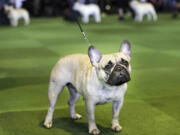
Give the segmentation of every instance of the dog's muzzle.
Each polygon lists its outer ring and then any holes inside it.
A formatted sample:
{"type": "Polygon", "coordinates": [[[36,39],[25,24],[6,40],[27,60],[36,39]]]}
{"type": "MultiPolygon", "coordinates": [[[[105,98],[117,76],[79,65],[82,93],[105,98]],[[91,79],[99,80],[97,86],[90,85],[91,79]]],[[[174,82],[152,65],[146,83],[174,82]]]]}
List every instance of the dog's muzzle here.
{"type": "Polygon", "coordinates": [[[116,65],[114,69],[109,77],[108,82],[107,80],[107,84],[114,86],[118,86],[130,81],[131,79],[130,80],[130,75],[126,68],[125,67],[120,65],[116,65]]]}

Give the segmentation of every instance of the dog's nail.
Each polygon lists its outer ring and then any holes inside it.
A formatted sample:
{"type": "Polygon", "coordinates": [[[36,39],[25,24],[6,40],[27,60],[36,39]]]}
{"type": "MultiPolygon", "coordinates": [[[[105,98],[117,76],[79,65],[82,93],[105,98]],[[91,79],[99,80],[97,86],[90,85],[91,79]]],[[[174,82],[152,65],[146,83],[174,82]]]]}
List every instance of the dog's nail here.
{"type": "Polygon", "coordinates": [[[83,117],[79,114],[74,114],[76,115],[72,116],[72,119],[77,120],[81,119],[83,117]]]}
{"type": "Polygon", "coordinates": [[[122,129],[122,127],[118,125],[117,126],[113,126],[112,129],[112,130],[116,132],[120,132],[122,129]]]}
{"type": "Polygon", "coordinates": [[[52,127],[52,123],[47,123],[49,124],[44,124],[44,127],[49,129],[50,128],[52,127]]]}
{"type": "Polygon", "coordinates": [[[93,129],[93,130],[89,132],[89,134],[96,135],[100,134],[100,130],[98,129],[93,129]]]}

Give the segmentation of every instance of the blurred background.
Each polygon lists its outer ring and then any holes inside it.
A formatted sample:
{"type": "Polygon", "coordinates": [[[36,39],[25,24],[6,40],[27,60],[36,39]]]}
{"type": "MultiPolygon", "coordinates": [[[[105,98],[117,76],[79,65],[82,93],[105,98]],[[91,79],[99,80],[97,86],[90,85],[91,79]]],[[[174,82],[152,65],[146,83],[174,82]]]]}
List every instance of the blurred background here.
{"type": "MultiPolygon", "coordinates": [[[[98,5],[101,11],[101,13],[110,14],[115,14],[119,13],[120,17],[124,16],[122,15],[124,14],[120,12],[128,13],[133,10],[129,7],[129,2],[132,0],[0,0],[0,24],[6,24],[8,23],[6,19],[5,14],[3,17],[3,6],[6,4],[12,5],[16,8],[22,8],[22,7],[28,10],[28,11],[32,17],[44,17],[42,16],[51,17],[60,16],[67,20],[72,21],[73,21],[78,18],[77,17],[72,8],[75,2],[79,2],[85,4],[91,4],[93,3],[98,5]],[[119,11],[119,9],[122,9],[122,11],[119,11]]],[[[140,2],[148,2],[152,3],[156,10],[156,11],[161,13],[166,12],[171,12],[174,19],[177,15],[178,8],[180,5],[178,0],[140,0],[140,2]]]]}
{"type": "Polygon", "coordinates": [[[83,119],[76,121],[71,121],[67,102],[69,95],[66,86],[63,92],[60,96],[55,110],[53,128],[48,130],[43,127],[43,123],[48,109],[48,89],[50,73],[52,68],[61,57],[75,53],[80,53],[87,54],[88,47],[81,34],[76,22],[78,18],[90,42],[101,52],[105,54],[118,52],[121,44],[123,40],[128,40],[132,46],[132,58],[131,63],[132,69],[131,80],[128,84],[128,89],[125,98],[124,105],[121,111],[119,121],[124,130],[119,133],[111,132],[112,107],[111,103],[96,107],[96,121],[102,135],[180,135],[180,50],[180,35],[179,0],[140,0],[133,10],[129,0],[31,0],[0,0],[0,135],[84,135],[88,134],[88,128],[85,111],[84,101],[81,97],[76,106],[78,112],[83,115],[83,119]],[[148,19],[146,14],[141,21],[136,20],[137,13],[142,7],[144,12],[153,6],[158,16],[157,20],[148,19]],[[83,14],[95,13],[88,18],[83,19],[83,14]],[[76,7],[77,2],[81,4],[76,7]]]}

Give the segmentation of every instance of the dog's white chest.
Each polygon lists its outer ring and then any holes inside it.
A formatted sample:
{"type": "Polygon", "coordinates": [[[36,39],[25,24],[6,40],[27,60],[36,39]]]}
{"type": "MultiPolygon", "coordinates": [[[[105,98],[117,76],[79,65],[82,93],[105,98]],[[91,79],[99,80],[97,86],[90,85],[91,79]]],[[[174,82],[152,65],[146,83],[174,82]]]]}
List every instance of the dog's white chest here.
{"type": "Polygon", "coordinates": [[[127,88],[127,85],[126,84],[124,85],[123,86],[118,88],[110,89],[105,88],[100,90],[97,90],[97,92],[95,96],[95,103],[98,104],[103,104],[113,101],[117,101],[124,97],[125,92],[127,88]]]}

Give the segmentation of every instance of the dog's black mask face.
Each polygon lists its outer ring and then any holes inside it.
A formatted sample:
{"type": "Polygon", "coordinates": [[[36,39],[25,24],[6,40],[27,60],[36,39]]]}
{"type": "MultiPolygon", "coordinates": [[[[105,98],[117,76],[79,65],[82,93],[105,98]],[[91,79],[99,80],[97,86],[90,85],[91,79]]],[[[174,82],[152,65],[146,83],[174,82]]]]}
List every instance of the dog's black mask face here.
{"type": "Polygon", "coordinates": [[[88,54],[90,59],[90,61],[93,67],[95,67],[98,79],[105,82],[107,84],[111,86],[119,86],[129,81],[130,81],[130,77],[131,67],[129,63],[130,63],[131,57],[131,46],[130,44],[126,39],[122,44],[120,48],[120,52],[112,54],[106,55],[102,55],[95,47],[91,46],[90,46],[88,50],[88,54]]]}
{"type": "Polygon", "coordinates": [[[109,77],[107,81],[107,85],[108,84],[112,86],[118,86],[123,84],[131,80],[130,77],[130,75],[128,71],[127,72],[127,68],[119,64],[115,65],[115,66],[109,77]]]}

